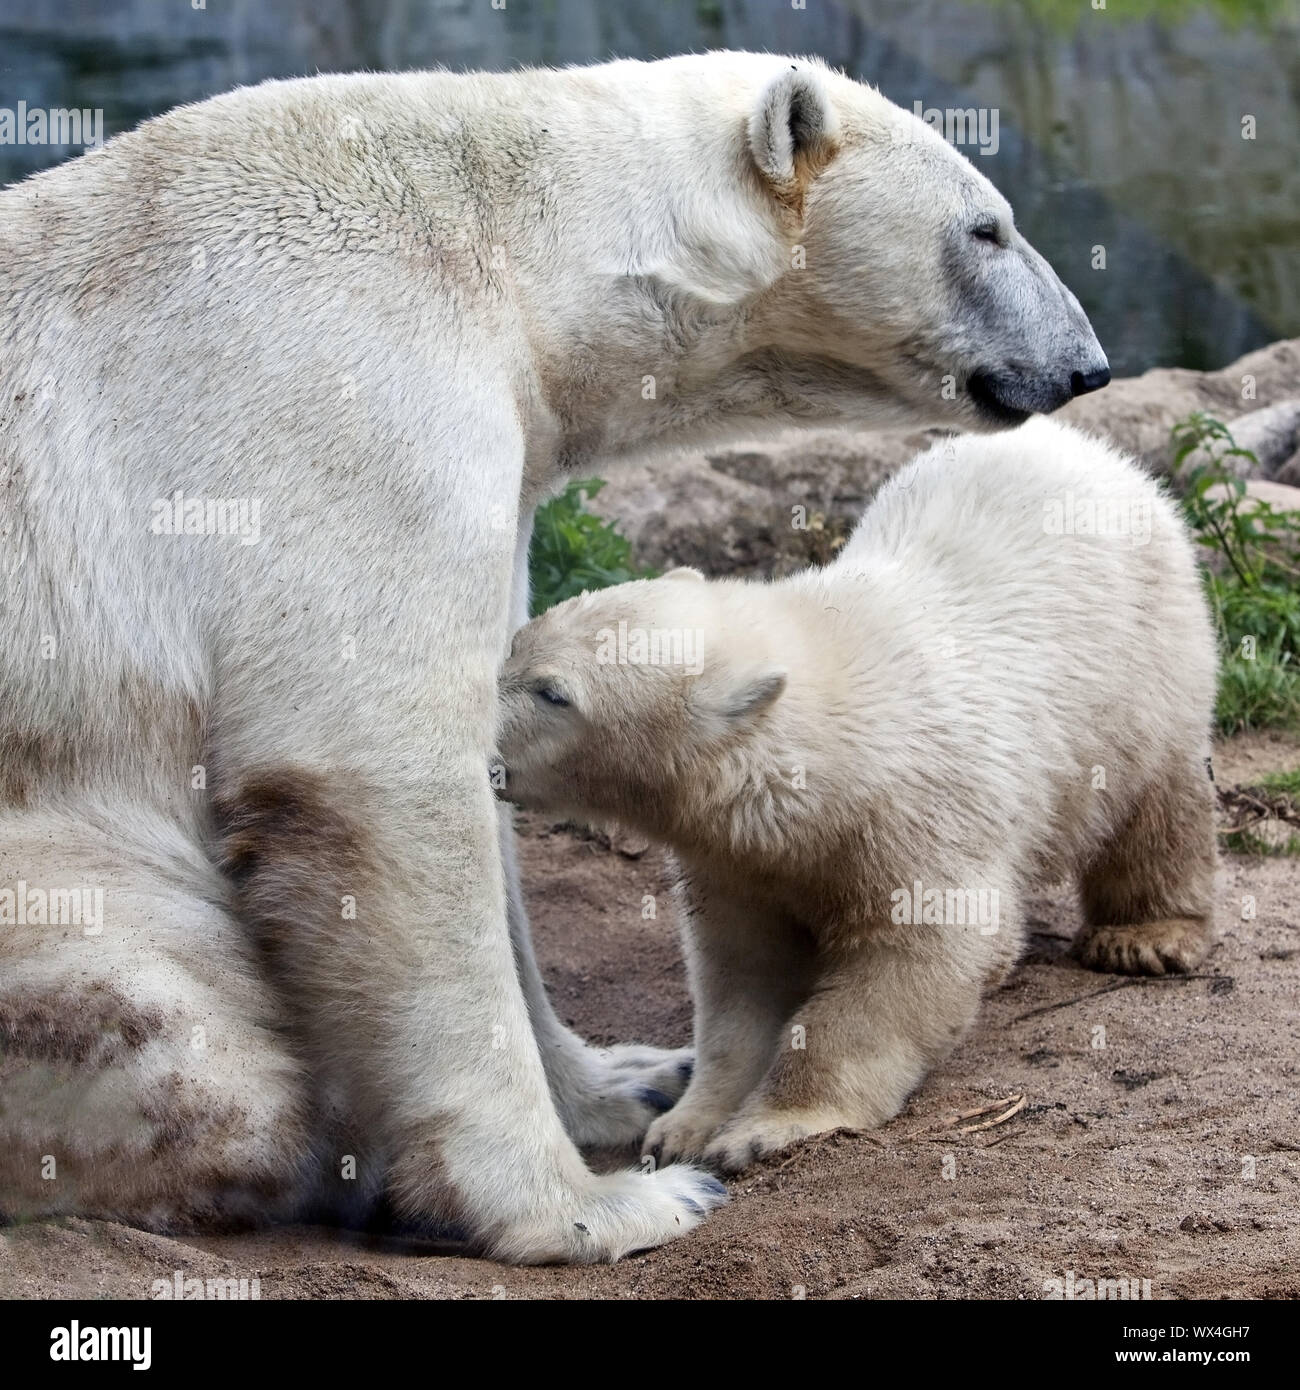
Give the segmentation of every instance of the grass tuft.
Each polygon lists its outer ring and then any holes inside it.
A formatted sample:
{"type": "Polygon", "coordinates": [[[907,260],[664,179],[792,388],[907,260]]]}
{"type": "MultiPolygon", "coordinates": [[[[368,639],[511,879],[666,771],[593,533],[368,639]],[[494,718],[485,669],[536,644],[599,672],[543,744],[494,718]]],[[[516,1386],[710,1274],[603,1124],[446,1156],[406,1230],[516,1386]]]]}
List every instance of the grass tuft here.
{"type": "Polygon", "coordinates": [[[1247,494],[1245,481],[1227,468],[1228,459],[1254,460],[1254,455],[1238,446],[1225,424],[1200,411],[1174,426],[1174,477],[1183,490],[1183,509],[1199,545],[1206,549],[1205,583],[1218,634],[1221,672],[1216,711],[1218,729],[1224,736],[1251,729],[1300,727],[1300,512],[1282,510],[1247,494]],[[1194,454],[1199,462],[1187,466],[1194,454]]]}
{"type": "Polygon", "coordinates": [[[640,578],[654,577],[656,571],[639,569],[632,560],[630,543],[614,526],[587,510],[585,504],[606,485],[601,478],[569,481],[563,492],[539,508],[535,518],[529,558],[531,600],[530,611],[534,617],[550,607],[583,592],[596,590],[640,578]]]}

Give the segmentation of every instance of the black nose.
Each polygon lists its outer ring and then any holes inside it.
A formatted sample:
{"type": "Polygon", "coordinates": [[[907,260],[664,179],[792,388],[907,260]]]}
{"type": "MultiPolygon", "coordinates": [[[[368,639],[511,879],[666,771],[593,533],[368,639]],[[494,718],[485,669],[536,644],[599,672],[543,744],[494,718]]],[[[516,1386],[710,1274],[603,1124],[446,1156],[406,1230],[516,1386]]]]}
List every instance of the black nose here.
{"type": "Polygon", "coordinates": [[[1086,373],[1077,371],[1073,372],[1070,379],[1072,396],[1077,397],[1105,387],[1111,379],[1110,367],[1106,366],[1086,373]]]}

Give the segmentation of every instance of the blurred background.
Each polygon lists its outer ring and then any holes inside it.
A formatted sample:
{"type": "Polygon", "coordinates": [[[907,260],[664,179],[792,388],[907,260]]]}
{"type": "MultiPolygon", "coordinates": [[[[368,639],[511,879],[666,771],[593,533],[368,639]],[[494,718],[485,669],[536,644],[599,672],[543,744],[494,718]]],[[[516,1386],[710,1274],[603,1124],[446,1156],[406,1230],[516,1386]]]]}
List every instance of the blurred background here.
{"type": "MultiPolygon", "coordinates": [[[[619,56],[649,58],[722,46],[814,54],[879,87],[900,105],[997,110],[997,153],[964,152],[1010,197],[1021,227],[1081,298],[1119,375],[1162,364],[1214,369],[1271,340],[1300,334],[1300,0],[506,0],[500,9],[490,0],[0,0],[0,106],[103,108],[106,137],[182,102],[268,78],[328,71],[446,66],[452,69],[585,62],[619,56]],[[1093,247],[1105,246],[1105,270],[1093,268],[1093,247]],[[1255,139],[1242,138],[1245,117],[1254,117],[1255,139]]],[[[9,182],[77,150],[0,143],[0,181],[9,182]]]]}

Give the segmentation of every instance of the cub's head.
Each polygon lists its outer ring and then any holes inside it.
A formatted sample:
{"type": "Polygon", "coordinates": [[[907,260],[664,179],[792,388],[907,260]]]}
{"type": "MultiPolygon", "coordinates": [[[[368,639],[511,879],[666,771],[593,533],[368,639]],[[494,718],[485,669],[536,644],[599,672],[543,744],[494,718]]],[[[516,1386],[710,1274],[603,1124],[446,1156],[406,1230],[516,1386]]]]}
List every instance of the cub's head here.
{"type": "Polygon", "coordinates": [[[845,389],[879,401],[878,419],[982,430],[1016,425],[1031,413],[1048,412],[1110,380],[1107,360],[1077,299],[1016,228],[1011,207],[976,166],[999,137],[989,109],[928,112],[971,152],[969,160],[915,113],[896,106],[871,88],[804,60],[788,59],[760,85],[747,123],[748,154],[760,185],[784,223],[793,261],[756,311],[774,347],[847,364],[845,389]]]}
{"type": "Polygon", "coordinates": [[[546,612],[517,633],[499,680],[498,792],[520,806],[594,819],[611,818],[667,837],[682,818],[688,786],[693,801],[707,800],[718,788],[698,785],[724,752],[744,738],[785,689],[785,670],[749,653],[754,647],[729,627],[724,584],[709,584],[694,570],[681,569],[657,580],[636,582],[575,598],[546,612]]]}

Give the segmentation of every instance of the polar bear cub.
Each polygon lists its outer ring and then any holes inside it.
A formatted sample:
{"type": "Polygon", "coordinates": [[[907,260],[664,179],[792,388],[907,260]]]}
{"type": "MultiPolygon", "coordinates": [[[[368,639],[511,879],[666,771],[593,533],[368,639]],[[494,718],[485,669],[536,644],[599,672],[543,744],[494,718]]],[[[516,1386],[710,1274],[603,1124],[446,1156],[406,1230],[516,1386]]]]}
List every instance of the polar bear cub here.
{"type": "Polygon", "coordinates": [[[697,1156],[728,1172],[810,1133],[886,1122],[974,1020],[982,987],[1006,974],[1022,950],[1022,894],[1031,884],[1077,878],[1086,921],[1077,948],[1093,969],[1155,974],[1194,968],[1211,944],[1214,839],[1208,745],[1217,655],[1190,541],[1173,504],[1153,479],[1109,446],[1061,424],[1038,419],[1009,434],[948,439],[913,461],[882,488],[834,564],[777,582],[706,581],[692,570],[576,597],[519,632],[501,678],[500,748],[508,800],[557,812],[617,820],[668,842],[678,858],[686,953],[696,1012],[697,1070],[683,1098],[650,1128],[644,1147],[660,1161],[697,1156]]]}

